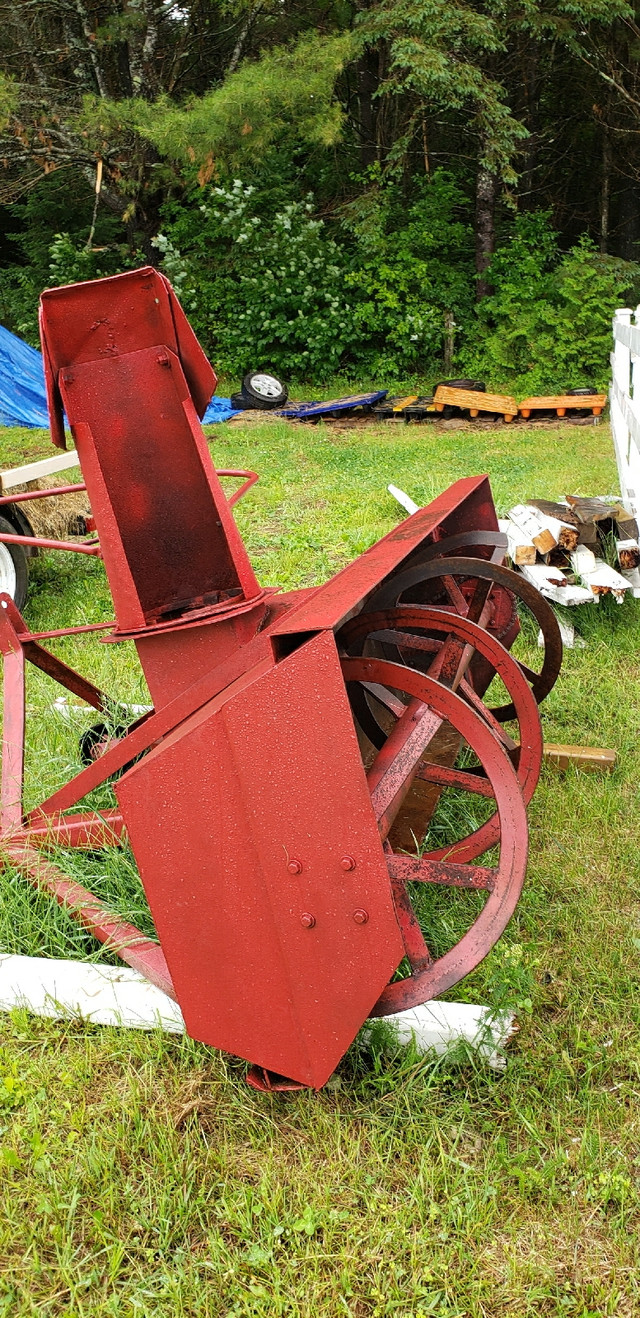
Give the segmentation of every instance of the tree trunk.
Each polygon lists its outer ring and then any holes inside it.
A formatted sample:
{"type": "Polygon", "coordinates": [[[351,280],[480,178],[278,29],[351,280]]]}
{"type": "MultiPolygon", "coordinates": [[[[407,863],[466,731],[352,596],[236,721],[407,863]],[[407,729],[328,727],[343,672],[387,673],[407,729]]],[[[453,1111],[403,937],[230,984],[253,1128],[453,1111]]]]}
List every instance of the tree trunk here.
{"type": "Polygon", "coordinates": [[[378,53],[374,50],[366,50],[360,58],[357,65],[357,80],[359,115],[359,129],[360,143],[359,150],[361,167],[366,168],[378,158],[378,146],[376,138],[376,116],[374,108],[373,98],[378,86],[378,53]]]}
{"type": "Polygon", "coordinates": [[[600,252],[606,254],[608,249],[610,202],[611,156],[611,149],[610,136],[607,124],[603,123],[601,195],[600,200],[600,252]]]}
{"type": "Polygon", "coordinates": [[[487,277],[487,271],[495,248],[495,208],[497,189],[497,176],[481,164],[478,170],[476,186],[476,213],[475,260],[477,277],[476,298],[478,301],[493,291],[487,277]]]}

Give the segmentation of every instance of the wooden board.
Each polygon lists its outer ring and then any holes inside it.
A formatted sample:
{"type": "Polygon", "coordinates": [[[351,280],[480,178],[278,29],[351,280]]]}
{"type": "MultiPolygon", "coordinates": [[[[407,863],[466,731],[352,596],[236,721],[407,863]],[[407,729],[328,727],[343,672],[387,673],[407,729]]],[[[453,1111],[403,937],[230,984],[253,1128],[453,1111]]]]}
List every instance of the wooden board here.
{"type": "Polygon", "coordinates": [[[610,771],[614,768],[616,761],[616,752],[610,749],[545,743],[543,750],[544,760],[555,764],[558,768],[563,769],[573,766],[589,771],[610,771]]]}
{"type": "Polygon", "coordinates": [[[0,489],[3,494],[10,489],[14,489],[18,486],[27,486],[30,482],[72,467],[80,465],[76,450],[60,454],[13,469],[0,471],[0,489]]]}
{"type": "Polygon", "coordinates": [[[445,386],[439,386],[434,397],[434,405],[437,411],[441,412],[446,404],[453,405],[469,411],[473,418],[480,412],[500,413],[504,416],[505,421],[510,421],[517,415],[518,406],[514,398],[508,396],[496,395],[480,392],[452,388],[445,386]]]}
{"type": "Polygon", "coordinates": [[[530,397],[522,401],[519,406],[520,415],[527,419],[532,411],[541,410],[555,410],[558,416],[564,416],[567,410],[590,410],[594,416],[600,416],[607,402],[607,396],[603,394],[577,396],[569,395],[530,397]]]}

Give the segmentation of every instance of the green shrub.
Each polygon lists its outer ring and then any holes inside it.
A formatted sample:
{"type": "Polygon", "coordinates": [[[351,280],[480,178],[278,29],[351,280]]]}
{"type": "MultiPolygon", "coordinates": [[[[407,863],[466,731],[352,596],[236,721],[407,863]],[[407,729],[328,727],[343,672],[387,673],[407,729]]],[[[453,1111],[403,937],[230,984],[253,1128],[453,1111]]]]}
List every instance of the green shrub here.
{"type": "Polygon", "coordinates": [[[441,170],[418,181],[413,202],[407,207],[397,184],[383,184],[374,169],[371,189],[348,208],[346,222],[354,237],[355,247],[349,283],[355,294],[352,352],[356,362],[370,373],[398,377],[438,370],[437,363],[442,354],[445,312],[452,312],[456,320],[468,319],[473,307],[473,258],[471,229],[467,218],[465,198],[453,177],[441,170]]]}
{"type": "Polygon", "coordinates": [[[640,294],[640,265],[600,254],[591,240],[585,236],[566,254],[560,255],[547,213],[517,216],[512,237],[497,249],[490,271],[494,292],[479,304],[461,354],[465,369],[483,374],[494,384],[508,385],[516,382],[523,393],[556,391],[588,384],[603,388],[608,384],[612,316],[615,308],[640,294]]]}
{"type": "Polygon", "coordinates": [[[320,220],[314,218],[312,200],[288,202],[269,214],[264,211],[264,202],[257,190],[236,179],[230,187],[211,188],[195,224],[192,218],[166,228],[187,266],[189,288],[194,290],[193,322],[212,356],[223,369],[241,374],[251,366],[272,368],[290,378],[325,378],[339,368],[353,334],[353,317],[345,292],[345,256],[320,220]]]}

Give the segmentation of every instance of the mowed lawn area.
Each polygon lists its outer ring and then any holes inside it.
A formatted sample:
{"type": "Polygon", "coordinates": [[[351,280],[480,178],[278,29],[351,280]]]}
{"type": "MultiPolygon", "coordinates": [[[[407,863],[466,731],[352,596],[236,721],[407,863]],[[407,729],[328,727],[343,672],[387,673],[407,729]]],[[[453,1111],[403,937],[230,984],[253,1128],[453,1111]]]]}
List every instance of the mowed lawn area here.
{"type": "MultiPolygon", "coordinates": [[[[281,1096],[260,1095],[245,1086],[245,1064],[180,1037],[33,1019],[23,1012],[0,1017],[0,1315],[113,1315],[119,1318],[277,1318],[427,1318],[631,1317],[640,1313],[640,1018],[638,988],[640,965],[640,600],[619,606],[609,597],[580,611],[577,623],[586,647],[567,652],[562,675],[542,709],[545,740],[615,747],[619,757],[614,773],[601,776],[546,768],[530,809],[530,860],[524,894],[506,934],[481,967],[449,996],[515,1008],[521,1026],[503,1073],[461,1057],[438,1060],[356,1042],[325,1091],[281,1096]]],[[[385,490],[391,480],[425,503],[460,476],[489,472],[499,512],[528,497],[616,493],[618,486],[608,426],[507,426],[450,430],[438,426],[308,427],[267,420],[223,425],[209,432],[217,465],[256,468],[261,482],[238,506],[237,518],[262,582],[287,588],[322,582],[393,526],[403,514],[385,490]]],[[[99,561],[49,554],[34,562],[26,615],[34,630],[111,618],[112,606],[99,561]]],[[[0,950],[36,955],[105,958],[94,942],[54,906],[5,871],[0,900],[0,950]]],[[[61,783],[79,767],[77,738],[86,722],[66,723],[48,708],[60,691],[35,672],[29,679],[28,801],[61,783]]],[[[123,701],[144,702],[146,691],[131,647],[90,640],[51,642],[53,649],[123,701]]],[[[134,866],[127,852],[63,857],[68,869],[134,920],[152,928],[134,866]]],[[[0,431],[0,462],[5,466],[52,452],[45,432],[0,431]]]]}

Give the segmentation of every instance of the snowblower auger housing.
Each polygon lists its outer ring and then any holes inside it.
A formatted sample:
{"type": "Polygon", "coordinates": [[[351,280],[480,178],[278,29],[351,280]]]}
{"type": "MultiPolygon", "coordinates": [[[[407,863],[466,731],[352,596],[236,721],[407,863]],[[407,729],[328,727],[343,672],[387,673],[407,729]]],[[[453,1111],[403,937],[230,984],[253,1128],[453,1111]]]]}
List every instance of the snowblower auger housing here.
{"type": "Polygon", "coordinates": [[[259,587],[219,476],[243,476],[248,489],[254,473],[216,473],[199,420],[217,381],[169,285],[157,271],[150,269],[48,291],[41,298],[41,323],[54,441],[64,445],[63,408],[77,447],[116,613],[107,642],[134,641],[154,708],[119,735],[97,742],[88,766],[27,814],[22,803],[26,659],[104,714],[116,702],[46,649],[5,595],[0,602],[5,701],[0,843],[5,861],[45,889],[122,957],[178,1000],[191,1036],[253,1062],[255,1084],[323,1085],[370,1014],[389,1014],[441,994],[478,964],[501,934],[513,911],[524,879],[527,844],[526,806],[538,778],[542,749],[537,703],[554,684],[561,653],[556,619],[534,591],[502,565],[507,541],[500,535],[487,477],[462,478],[321,587],[285,593],[259,587]],[[113,914],[42,854],[53,846],[120,846],[127,837],[133,850],[160,942],[152,941],[113,914]],[[478,892],[483,903],[460,940],[449,948],[428,945],[414,894],[445,887],[478,892]],[[443,846],[417,851],[441,793],[449,789],[487,798],[488,818],[443,846]],[[519,630],[517,598],[535,613],[548,642],[539,674],[517,663],[508,652],[519,630]],[[87,794],[115,775],[116,807],[98,812],[80,807],[87,794]],[[511,703],[492,712],[482,698],[496,672],[507,688],[511,703]],[[461,746],[474,753],[476,769],[455,767],[461,746]],[[519,719],[519,744],[502,729],[503,718],[519,719]],[[498,843],[499,861],[482,865],[476,860],[498,843]]]}

